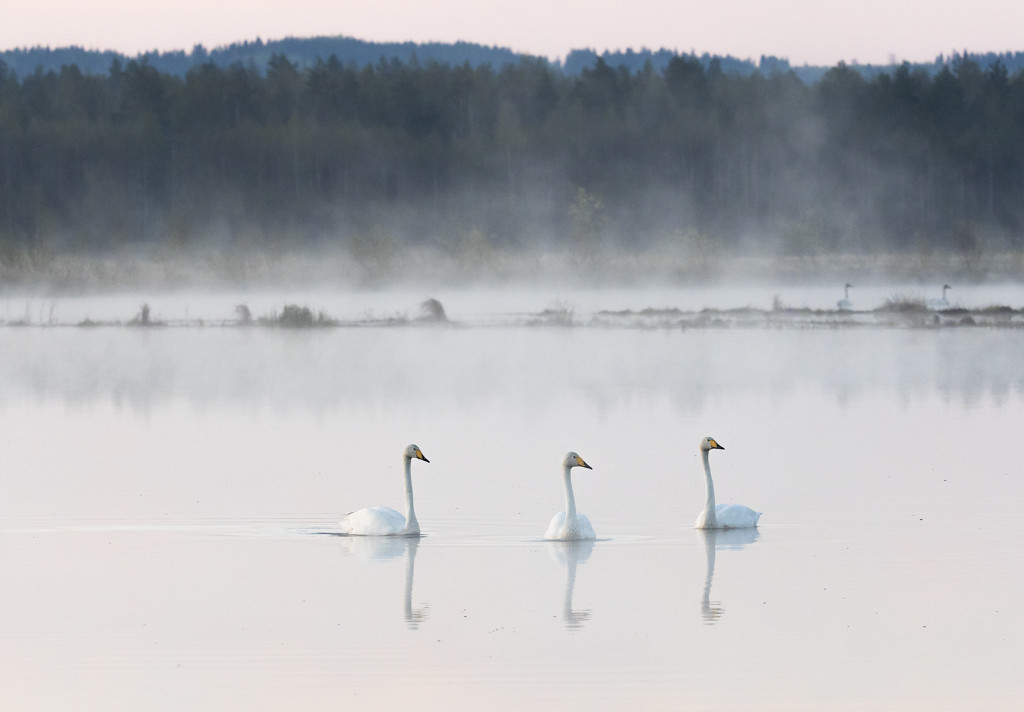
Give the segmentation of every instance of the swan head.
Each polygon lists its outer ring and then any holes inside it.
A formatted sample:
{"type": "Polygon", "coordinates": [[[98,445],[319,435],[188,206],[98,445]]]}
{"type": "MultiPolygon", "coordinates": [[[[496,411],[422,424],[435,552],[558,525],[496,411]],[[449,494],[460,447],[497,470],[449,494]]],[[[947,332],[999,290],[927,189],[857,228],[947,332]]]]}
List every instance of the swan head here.
{"type": "Polygon", "coordinates": [[[708,436],[701,441],[700,448],[701,452],[708,452],[714,449],[724,450],[725,448],[718,443],[713,437],[708,436]]]}
{"type": "Polygon", "coordinates": [[[416,444],[411,444],[406,447],[404,454],[404,457],[409,460],[418,459],[428,463],[430,462],[424,455],[421,449],[416,444]]]}
{"type": "Polygon", "coordinates": [[[592,469],[592,467],[588,464],[575,452],[568,452],[563,461],[563,467],[567,468],[578,467],[582,467],[588,469],[592,469]]]}

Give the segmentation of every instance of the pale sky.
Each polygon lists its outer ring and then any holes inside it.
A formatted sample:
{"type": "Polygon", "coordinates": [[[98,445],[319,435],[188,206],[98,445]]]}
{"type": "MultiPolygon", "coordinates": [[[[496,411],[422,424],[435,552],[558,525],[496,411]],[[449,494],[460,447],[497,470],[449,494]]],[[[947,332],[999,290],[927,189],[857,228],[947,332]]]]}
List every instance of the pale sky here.
{"type": "Polygon", "coordinates": [[[757,59],[761,54],[788,58],[792,64],[834,65],[837,61],[875,63],[927,61],[953,51],[1024,51],[1024,1],[1020,0],[847,0],[630,0],[626,2],[608,0],[258,0],[219,2],[212,0],[28,0],[11,4],[0,23],[0,50],[22,47],[79,45],[91,49],[113,49],[130,55],[149,50],[190,50],[197,43],[211,49],[237,41],[325,35],[344,35],[371,41],[469,41],[559,59],[572,49],[670,49],[757,59]]]}

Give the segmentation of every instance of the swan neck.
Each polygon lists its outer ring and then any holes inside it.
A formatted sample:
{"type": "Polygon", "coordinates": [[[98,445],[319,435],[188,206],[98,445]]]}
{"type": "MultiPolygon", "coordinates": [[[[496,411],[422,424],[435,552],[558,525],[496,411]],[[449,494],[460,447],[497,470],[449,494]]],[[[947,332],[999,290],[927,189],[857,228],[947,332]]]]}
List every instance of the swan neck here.
{"type": "Polygon", "coordinates": [[[716,505],[714,488],[709,461],[709,450],[702,450],[702,456],[706,485],[706,502],[705,511],[708,524],[716,522],[715,509],[716,505]]]}
{"type": "Polygon", "coordinates": [[[419,528],[414,509],[413,494],[411,474],[411,459],[408,457],[404,457],[404,481],[406,505],[406,529],[408,530],[414,527],[419,528]]]}
{"type": "Polygon", "coordinates": [[[566,522],[575,521],[576,517],[576,508],[574,496],[571,483],[571,466],[565,466],[563,476],[565,492],[566,508],[566,522]]]}

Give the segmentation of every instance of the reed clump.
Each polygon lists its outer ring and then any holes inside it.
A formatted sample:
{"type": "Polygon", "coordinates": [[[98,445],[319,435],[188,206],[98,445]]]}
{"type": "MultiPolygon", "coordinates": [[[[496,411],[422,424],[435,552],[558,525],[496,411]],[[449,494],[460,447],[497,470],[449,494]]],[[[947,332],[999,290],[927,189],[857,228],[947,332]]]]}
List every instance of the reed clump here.
{"type": "Polygon", "coordinates": [[[323,311],[318,311],[315,315],[309,307],[292,304],[285,304],[280,313],[274,312],[270,316],[260,319],[260,323],[267,325],[289,328],[305,328],[331,326],[336,325],[336,321],[327,316],[323,311]]]}
{"type": "Polygon", "coordinates": [[[914,296],[901,295],[897,294],[887,298],[875,311],[886,313],[925,313],[929,311],[924,299],[920,297],[914,296]]]}

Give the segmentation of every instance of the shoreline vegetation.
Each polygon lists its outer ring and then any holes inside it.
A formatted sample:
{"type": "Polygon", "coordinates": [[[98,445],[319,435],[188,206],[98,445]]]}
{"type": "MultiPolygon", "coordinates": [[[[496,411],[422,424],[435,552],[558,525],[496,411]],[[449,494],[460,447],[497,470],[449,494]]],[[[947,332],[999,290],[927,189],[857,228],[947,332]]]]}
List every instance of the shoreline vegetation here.
{"type": "Polygon", "coordinates": [[[710,328],[780,329],[905,328],[980,327],[1024,328],[1024,309],[995,304],[969,310],[955,304],[938,309],[918,295],[893,294],[876,307],[865,309],[816,309],[786,306],[776,294],[771,308],[740,307],[726,309],[708,308],[685,310],[674,307],[604,310],[583,314],[568,302],[557,302],[537,312],[497,314],[477,322],[450,320],[442,303],[434,298],[424,299],[416,313],[398,312],[384,316],[367,315],[356,319],[339,319],[322,310],[291,302],[255,317],[246,303],[236,304],[231,315],[213,319],[204,317],[165,319],[154,316],[149,303],[144,301],[133,316],[123,319],[62,321],[57,316],[59,300],[52,300],[36,309],[29,301],[22,317],[0,319],[0,328],[128,327],[133,328],[265,328],[298,330],[336,328],[443,326],[463,328],[530,327],[672,330],[710,328]]]}
{"type": "Polygon", "coordinates": [[[0,298],[29,303],[20,313],[0,315],[0,327],[241,327],[298,329],[448,325],[459,327],[524,326],[633,329],[744,328],[955,327],[965,326],[1024,327],[1024,305],[991,305],[966,310],[955,303],[937,310],[919,295],[894,293],[880,303],[850,310],[809,308],[786,303],[776,295],[771,307],[685,310],[673,307],[579,313],[573,306],[559,302],[537,312],[494,315],[479,324],[450,320],[441,301],[426,298],[416,311],[343,320],[314,305],[287,303],[257,315],[244,302],[222,316],[162,319],[143,301],[135,313],[114,318],[67,321],[58,317],[60,299],[118,294],[163,295],[192,291],[214,294],[234,290],[259,293],[300,288],[341,291],[419,288],[425,295],[441,285],[496,289],[557,284],[567,288],[676,286],[689,287],[753,284],[767,285],[841,283],[921,285],[951,281],[958,284],[1019,283],[1024,275],[1024,252],[980,253],[933,252],[912,254],[816,255],[801,256],[739,255],[712,249],[700,236],[683,235],[664,249],[625,254],[610,250],[586,254],[484,250],[408,248],[398,254],[359,258],[342,249],[300,252],[125,250],[118,253],[80,255],[36,252],[17,261],[0,261],[0,298]]]}

